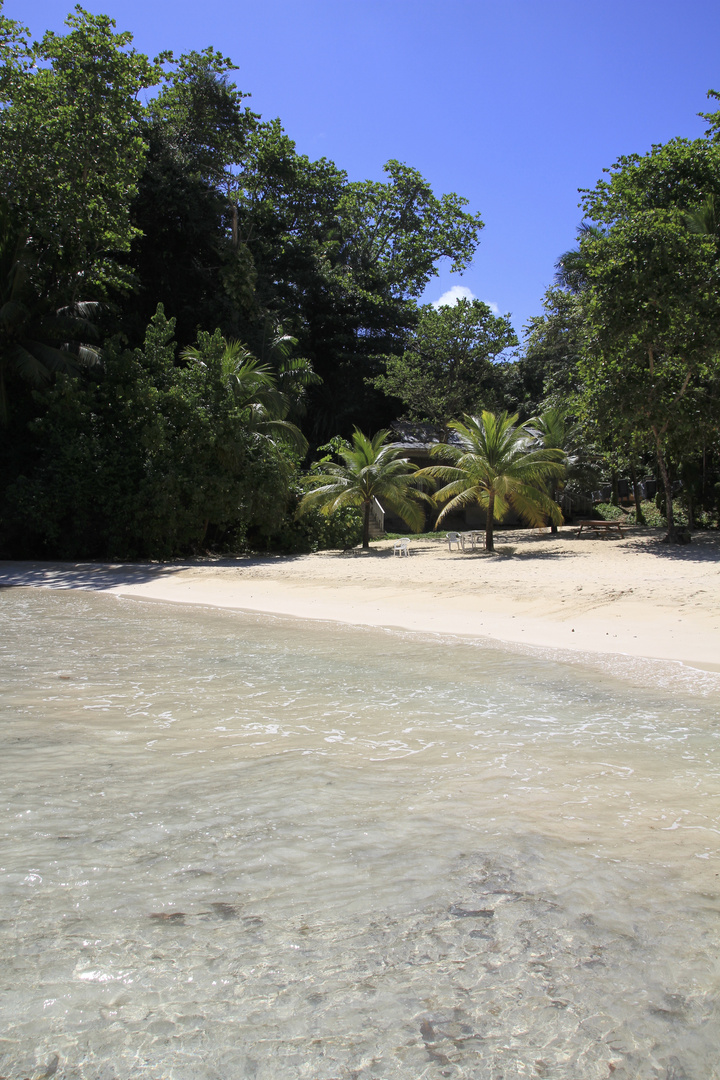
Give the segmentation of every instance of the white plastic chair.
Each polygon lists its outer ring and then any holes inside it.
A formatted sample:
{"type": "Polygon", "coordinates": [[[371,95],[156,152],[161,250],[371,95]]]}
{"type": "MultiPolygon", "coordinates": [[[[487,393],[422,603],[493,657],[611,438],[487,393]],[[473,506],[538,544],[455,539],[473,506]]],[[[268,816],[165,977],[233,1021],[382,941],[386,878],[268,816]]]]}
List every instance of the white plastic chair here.
{"type": "Polygon", "coordinates": [[[409,538],[401,538],[396,540],[393,547],[393,554],[399,556],[409,556],[409,538]]]}
{"type": "Polygon", "coordinates": [[[462,543],[462,538],[458,532],[448,532],[446,537],[450,551],[452,551],[452,546],[454,543],[458,550],[460,550],[462,543]]]}

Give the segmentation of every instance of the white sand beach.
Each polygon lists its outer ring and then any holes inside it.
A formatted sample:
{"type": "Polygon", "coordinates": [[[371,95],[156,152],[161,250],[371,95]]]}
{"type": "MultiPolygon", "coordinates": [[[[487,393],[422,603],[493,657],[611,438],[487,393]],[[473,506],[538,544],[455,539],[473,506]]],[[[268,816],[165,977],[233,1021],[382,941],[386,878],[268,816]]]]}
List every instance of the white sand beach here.
{"type": "Polygon", "coordinates": [[[576,528],[566,526],[554,537],[546,530],[503,531],[496,535],[496,553],[450,551],[444,537],[411,540],[409,558],[394,557],[391,540],[372,544],[370,551],[330,552],[299,556],[254,556],[197,560],[166,564],[90,564],[10,562],[0,563],[0,585],[91,589],[123,596],[248,610],[369,626],[397,627],[421,632],[469,635],[537,646],[672,660],[720,671],[720,534],[696,533],[690,546],[663,545],[661,530],[628,528],[624,539],[578,536],[576,528]]]}

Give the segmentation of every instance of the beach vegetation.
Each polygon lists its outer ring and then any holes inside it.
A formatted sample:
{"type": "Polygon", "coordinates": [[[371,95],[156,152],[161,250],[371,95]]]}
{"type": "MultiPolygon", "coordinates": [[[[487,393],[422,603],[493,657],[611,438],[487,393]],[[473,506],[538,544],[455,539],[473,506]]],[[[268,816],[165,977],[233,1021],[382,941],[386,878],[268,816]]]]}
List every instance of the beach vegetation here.
{"type": "Polygon", "coordinates": [[[20,463],[17,475],[6,491],[3,512],[4,544],[34,557],[89,558],[169,558],[206,549],[210,543],[219,548],[243,548],[250,528],[270,532],[281,524],[295,460],[289,450],[247,423],[247,403],[239,405],[227,388],[222,362],[225,344],[220,335],[198,337],[198,354],[179,366],[172,324],[160,309],[150,324],[142,347],[131,351],[113,343],[106,347],[103,370],[95,380],[58,376],[54,384],[39,393],[43,412],[30,423],[30,462],[20,463]]]}
{"type": "MultiPolygon", "coordinates": [[[[234,63],[214,48],[148,58],[133,47],[132,36],[108,17],[75,8],[63,33],[48,32],[36,43],[21,24],[0,14],[0,176],[4,198],[0,336],[3,430],[0,434],[0,549],[8,555],[166,557],[184,552],[266,543],[271,535],[291,537],[302,457],[308,446],[350,434],[359,422],[374,430],[396,419],[398,401],[370,384],[382,370],[380,356],[401,355],[418,319],[418,299],[442,262],[460,272],[472,262],[483,222],[460,194],[437,194],[417,170],[394,159],[386,163],[383,180],[352,180],[332,161],[300,155],[278,120],[266,121],[246,107],[246,94],[233,83],[234,63]],[[174,327],[165,362],[153,368],[147,336],[161,304],[174,327]]],[[[325,520],[312,544],[331,527],[325,520]]]]}
{"type": "Polygon", "coordinates": [[[38,388],[49,383],[55,373],[78,374],[80,370],[100,363],[100,353],[97,347],[98,329],[95,320],[98,304],[79,300],[55,309],[47,297],[39,296],[29,271],[25,240],[14,225],[6,206],[0,202],[0,427],[8,427],[11,390],[18,383],[25,387],[38,388]]]}
{"type": "Polygon", "coordinates": [[[425,522],[424,503],[431,503],[430,497],[423,491],[417,466],[406,458],[400,448],[388,443],[389,431],[380,431],[370,438],[356,428],[350,444],[337,450],[339,460],[323,462],[322,471],[312,473],[310,480],[313,486],[302,498],[298,512],[300,517],[311,510],[319,510],[327,514],[349,507],[360,507],[363,515],[362,544],[364,549],[369,549],[371,509],[374,499],[399,514],[413,532],[419,532],[425,522]]]}
{"type": "Polygon", "coordinates": [[[565,455],[562,449],[538,446],[538,433],[530,421],[520,424],[517,416],[506,413],[494,414],[486,410],[480,416],[466,416],[464,421],[453,421],[450,426],[455,435],[452,442],[435,444],[431,454],[447,463],[425,467],[418,475],[442,484],[433,496],[437,503],[444,505],[437,519],[437,527],[448,514],[476,504],[486,512],[485,550],[494,551],[494,523],[502,521],[512,509],[529,524],[538,526],[550,522],[562,523],[562,514],[557,504],[547,493],[547,485],[562,478],[565,468],[565,455]]]}
{"type": "Polygon", "coordinates": [[[308,443],[300,429],[289,417],[294,405],[298,410],[297,401],[305,388],[319,381],[308,361],[303,358],[289,359],[289,354],[296,340],[286,335],[278,335],[275,351],[282,345],[283,349],[279,365],[275,368],[257,359],[243,343],[236,341],[227,341],[217,332],[212,336],[201,332],[198,345],[184,349],[182,359],[187,363],[205,363],[209,358],[208,353],[214,351],[220,366],[221,378],[236,406],[242,413],[247,430],[272,442],[286,444],[302,458],[307,453],[308,443]]]}
{"type": "Polygon", "coordinates": [[[363,514],[361,508],[349,506],[325,513],[318,509],[309,509],[298,515],[297,510],[301,500],[307,489],[307,480],[302,479],[292,487],[288,508],[278,528],[267,536],[264,545],[267,549],[287,553],[311,553],[327,550],[349,550],[361,544],[363,528],[363,514]]]}
{"type": "Polygon", "coordinates": [[[587,218],[600,226],[581,237],[580,247],[586,280],[587,310],[581,366],[583,407],[590,422],[615,432],[615,441],[628,444],[634,436],[644,436],[652,444],[665,497],[668,541],[676,540],[672,463],[698,454],[714,438],[720,413],[717,389],[720,372],[720,233],[714,224],[714,198],[720,198],[720,147],[707,138],[692,141],[677,139],[642,156],[633,155],[619,159],[606,179],[584,194],[583,205],[587,218]]]}
{"type": "MultiPolygon", "coordinates": [[[[457,192],[438,194],[416,168],[391,158],[380,180],[352,180],[335,162],[301,155],[278,119],[267,121],[249,109],[232,60],[213,48],[148,57],[134,48],[131,33],[78,5],[61,33],[47,32],[36,42],[19,22],[0,15],[0,551],[7,556],[162,558],[199,551],[267,547],[302,550],[346,544],[355,530],[367,545],[368,487],[414,529],[423,527],[424,477],[384,438],[360,436],[360,430],[386,433],[397,420],[434,426],[442,445],[453,448],[472,435],[464,456],[490,454],[489,414],[513,464],[502,486],[499,463],[443,481],[440,519],[474,499],[488,510],[490,532],[511,505],[529,521],[557,519],[531,500],[531,489],[553,500],[588,492],[602,470],[618,503],[618,478],[632,478],[637,521],[650,520],[637,479],[656,471],[670,540],[677,521],[698,527],[720,518],[720,112],[708,112],[706,138],[671,142],[618,160],[606,178],[585,193],[576,246],[558,257],[555,279],[519,348],[510,320],[473,296],[437,308],[420,300],[442,264],[459,273],[471,265],[483,227],[482,217],[457,192]],[[563,410],[564,435],[550,416],[563,410]],[[535,443],[527,421],[537,417],[535,443]]],[[[428,469],[460,469],[452,451],[428,469]]]]}
{"type": "Polygon", "coordinates": [[[507,351],[519,343],[508,316],[495,315],[488,305],[477,299],[460,298],[454,305],[442,306],[424,305],[419,310],[417,325],[411,334],[404,353],[385,358],[385,373],[375,378],[374,385],[385,393],[399,399],[405,408],[404,417],[409,421],[432,424],[439,432],[441,441],[447,441],[450,421],[455,417],[473,412],[496,397],[496,386],[503,367],[497,366],[507,351]]]}
{"type": "MultiPolygon", "coordinates": [[[[546,449],[556,449],[563,452],[563,474],[558,477],[551,477],[548,483],[548,491],[552,499],[560,505],[566,495],[571,498],[590,490],[597,484],[599,471],[595,449],[584,440],[582,427],[577,417],[577,407],[572,404],[561,404],[556,397],[550,401],[530,423],[537,436],[538,445],[546,449]]],[[[551,534],[557,534],[558,522],[550,521],[551,534]]]]}
{"type": "Polygon", "coordinates": [[[131,48],[132,35],[128,32],[115,33],[115,22],[105,15],[94,15],[78,6],[67,18],[67,34],[45,33],[39,42],[33,42],[26,27],[0,13],[0,184],[6,204],[23,242],[20,257],[34,292],[48,299],[55,306],[107,296],[111,290],[132,288],[132,275],[121,259],[139,233],[131,211],[144,167],[146,147],[140,131],[143,111],[139,93],[161,81],[161,65],[131,48]]]}

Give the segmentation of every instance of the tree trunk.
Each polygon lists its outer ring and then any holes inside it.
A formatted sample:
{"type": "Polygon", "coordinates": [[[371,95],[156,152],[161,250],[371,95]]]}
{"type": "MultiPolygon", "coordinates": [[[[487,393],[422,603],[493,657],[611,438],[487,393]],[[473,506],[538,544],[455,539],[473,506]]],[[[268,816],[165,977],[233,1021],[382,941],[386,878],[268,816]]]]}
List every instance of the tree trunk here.
{"type": "Polygon", "coordinates": [[[666,496],[666,515],[668,530],[665,540],[671,543],[677,543],[677,535],[674,520],[673,503],[671,485],[662,450],[660,436],[656,426],[652,425],[652,430],[655,442],[658,464],[666,496]]]}
{"type": "MultiPolygon", "coordinates": [[[[551,522],[551,535],[558,535],[558,527],[555,522],[551,522]]],[[[557,489],[553,488],[551,492],[551,497],[554,502],[557,502],[557,489]]]]}
{"type": "Polygon", "coordinates": [[[641,506],[641,499],[634,462],[631,458],[629,468],[631,479],[635,504],[635,516],[636,524],[645,525],[646,521],[643,514],[641,506]]]}
{"type": "Polygon", "coordinates": [[[363,505],[364,510],[363,519],[363,530],[362,545],[363,549],[369,549],[370,525],[370,513],[371,505],[369,501],[366,501],[363,505]]]}
{"type": "Polygon", "coordinates": [[[493,534],[494,516],[494,493],[490,493],[488,501],[487,512],[485,536],[485,549],[490,552],[494,552],[494,538],[493,534]]]}
{"type": "Polygon", "coordinates": [[[611,503],[614,506],[619,506],[619,499],[618,476],[617,472],[614,468],[611,472],[611,486],[612,484],[611,503]]]}

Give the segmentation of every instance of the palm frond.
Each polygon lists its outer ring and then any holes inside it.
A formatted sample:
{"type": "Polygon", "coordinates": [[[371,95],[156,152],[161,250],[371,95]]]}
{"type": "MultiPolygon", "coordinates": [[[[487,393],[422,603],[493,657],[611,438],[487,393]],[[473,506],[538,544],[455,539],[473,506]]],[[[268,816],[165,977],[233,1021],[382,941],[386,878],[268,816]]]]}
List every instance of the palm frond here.
{"type": "MultiPolygon", "coordinates": [[[[356,428],[350,445],[337,450],[341,463],[324,463],[324,473],[311,478],[319,486],[301,500],[299,513],[312,506],[368,505],[374,498],[380,498],[390,508],[396,510],[410,528],[416,531],[422,528],[424,521],[422,503],[432,501],[421,488],[423,481],[415,464],[403,457],[401,448],[387,442],[389,431],[383,430],[370,437],[356,428]],[[328,477],[345,486],[341,501],[335,496],[335,484],[326,484],[328,477]]],[[[363,536],[363,544],[367,543],[367,535],[363,536]]]]}
{"type": "Polygon", "coordinates": [[[436,526],[448,515],[458,511],[465,510],[468,506],[477,505],[485,508],[488,504],[488,496],[486,491],[470,488],[466,488],[450,498],[437,517],[436,526]]]}

